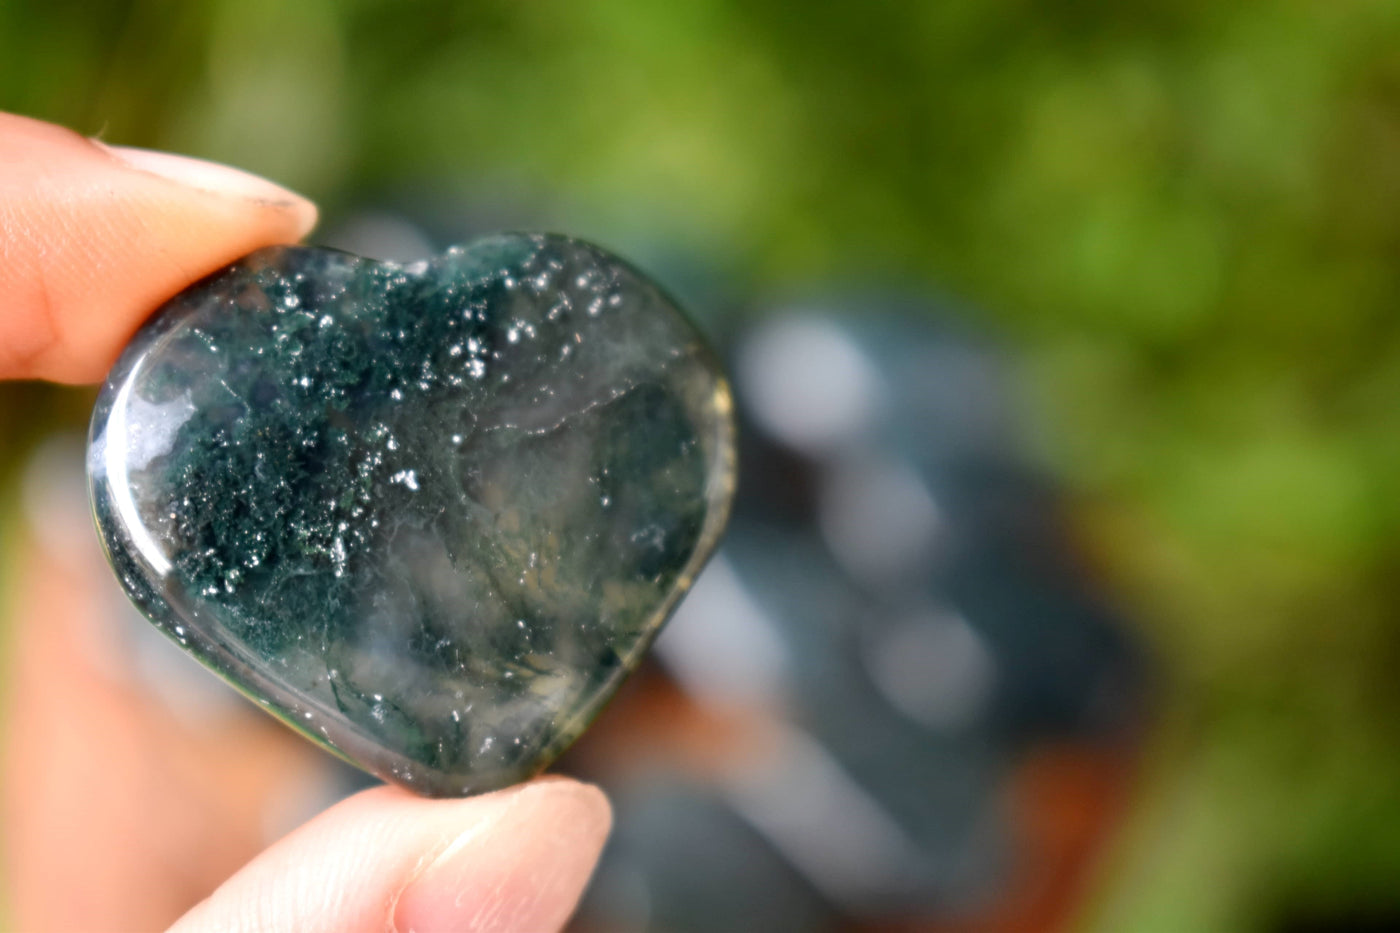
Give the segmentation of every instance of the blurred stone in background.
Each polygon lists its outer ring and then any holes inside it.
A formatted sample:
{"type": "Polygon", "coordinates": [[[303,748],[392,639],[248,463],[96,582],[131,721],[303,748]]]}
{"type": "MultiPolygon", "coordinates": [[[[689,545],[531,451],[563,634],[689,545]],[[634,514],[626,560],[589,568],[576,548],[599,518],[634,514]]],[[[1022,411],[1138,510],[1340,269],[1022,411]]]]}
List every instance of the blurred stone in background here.
{"type": "Polygon", "coordinates": [[[947,310],[869,292],[777,309],[728,340],[742,425],[740,493],[727,541],[657,643],[658,672],[601,723],[611,755],[593,757],[587,739],[575,755],[580,772],[610,788],[619,826],[578,924],[584,930],[658,931],[1060,928],[1072,917],[1126,795],[1148,708],[1147,665],[1125,622],[1109,609],[1079,557],[1062,501],[1025,461],[1006,374],[994,350],[957,331],[947,310]],[[682,733],[708,718],[727,724],[728,739],[713,743],[704,768],[682,733]],[[649,722],[626,709],[674,690],[684,711],[649,722]]]}

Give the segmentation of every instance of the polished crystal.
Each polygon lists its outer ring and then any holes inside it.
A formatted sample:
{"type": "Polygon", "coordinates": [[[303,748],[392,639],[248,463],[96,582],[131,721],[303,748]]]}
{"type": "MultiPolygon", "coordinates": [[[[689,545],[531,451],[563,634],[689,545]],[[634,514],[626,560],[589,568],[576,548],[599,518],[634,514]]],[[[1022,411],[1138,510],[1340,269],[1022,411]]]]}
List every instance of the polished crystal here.
{"type": "Polygon", "coordinates": [[[238,688],[301,732],[386,780],[432,795],[475,793],[518,781],[542,769],[587,726],[638,660],[717,542],[733,488],[733,440],[728,389],[705,343],[666,296],[637,271],[595,246],[559,236],[502,234],[409,266],[382,263],[323,248],[281,247],[258,251],[176,296],[138,332],[103,386],[92,422],[87,466],[97,523],[110,560],[129,596],[158,627],[238,688]]]}

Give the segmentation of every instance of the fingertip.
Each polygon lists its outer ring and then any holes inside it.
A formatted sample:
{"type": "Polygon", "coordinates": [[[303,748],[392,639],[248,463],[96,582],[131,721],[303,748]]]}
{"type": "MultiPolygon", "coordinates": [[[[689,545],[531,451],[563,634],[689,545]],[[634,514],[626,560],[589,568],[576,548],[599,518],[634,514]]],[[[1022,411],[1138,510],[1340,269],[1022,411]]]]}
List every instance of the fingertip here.
{"type": "Polygon", "coordinates": [[[149,174],[183,187],[218,197],[247,201],[251,207],[267,209],[285,216],[289,239],[300,239],[314,228],[319,213],[312,201],[261,176],[220,163],[160,151],[122,146],[111,146],[94,139],[96,145],[125,167],[149,174]]]}
{"type": "Polygon", "coordinates": [[[600,789],[568,778],[544,778],[495,792],[462,799],[425,800],[393,786],[370,789],[339,803],[267,850],[190,912],[172,929],[184,932],[212,930],[296,931],[300,933],[467,930],[482,931],[549,931],[563,927],[588,883],[610,827],[611,811],[600,789]]]}
{"type": "Polygon", "coordinates": [[[395,933],[424,933],[441,930],[465,930],[493,933],[522,930],[559,930],[572,914],[594,870],[611,825],[611,808],[600,788],[568,779],[543,779],[501,793],[490,818],[473,825],[447,845],[425,868],[415,874],[395,899],[390,920],[395,933]]]}
{"type": "Polygon", "coordinates": [[[166,153],[110,146],[38,121],[0,113],[0,260],[0,293],[5,296],[5,314],[0,316],[0,378],[35,378],[74,383],[99,381],[139,323],[178,291],[260,246],[299,241],[315,224],[317,211],[311,202],[267,180],[230,167],[166,153]]]}

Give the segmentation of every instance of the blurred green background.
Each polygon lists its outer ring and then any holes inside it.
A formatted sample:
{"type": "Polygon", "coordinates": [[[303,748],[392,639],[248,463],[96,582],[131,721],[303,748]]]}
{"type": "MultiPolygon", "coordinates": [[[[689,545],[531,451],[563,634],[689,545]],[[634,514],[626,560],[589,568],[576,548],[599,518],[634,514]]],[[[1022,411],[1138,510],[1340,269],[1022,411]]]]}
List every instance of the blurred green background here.
{"type": "MultiPolygon", "coordinates": [[[[939,3],[689,0],[480,0],[473,2],[198,0],[106,3],[0,0],[0,108],[55,121],[112,142],[184,151],[256,170],[320,200],[328,218],[383,191],[433,192],[479,205],[530,205],[529,221],[645,253],[650,242],[724,270],[725,291],[746,300],[815,283],[857,278],[929,285],[964,298],[1013,351],[1043,459],[1077,499],[1085,537],[1162,663],[1164,707],[1134,810],[1085,919],[1101,930],[1275,930],[1282,919],[1400,909],[1400,273],[1400,5],[1390,3],[955,0],[939,3]]],[[[35,386],[0,386],[0,467],[6,480],[37,427],[83,420],[83,395],[35,386]]]]}

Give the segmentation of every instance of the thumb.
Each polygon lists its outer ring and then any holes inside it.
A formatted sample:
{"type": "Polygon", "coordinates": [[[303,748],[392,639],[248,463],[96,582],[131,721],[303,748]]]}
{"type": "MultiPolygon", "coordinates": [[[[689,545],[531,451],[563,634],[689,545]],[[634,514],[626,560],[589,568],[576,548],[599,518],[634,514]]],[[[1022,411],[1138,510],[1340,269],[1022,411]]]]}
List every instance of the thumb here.
{"type": "Polygon", "coordinates": [[[141,320],[181,288],[258,247],[300,239],[315,223],[313,204],[261,178],[213,163],[150,151],[107,147],[50,124],[0,113],[0,378],[41,378],[69,382],[98,381],[141,320]]]}
{"type": "Polygon", "coordinates": [[[171,933],[254,933],[355,933],[469,931],[484,933],[544,933],[560,929],[570,916],[598,858],[610,824],[608,801],[597,788],[566,779],[548,778],[482,796],[458,800],[424,800],[397,788],[377,787],[343,801],[271,847],[183,917],[171,933]]]}

